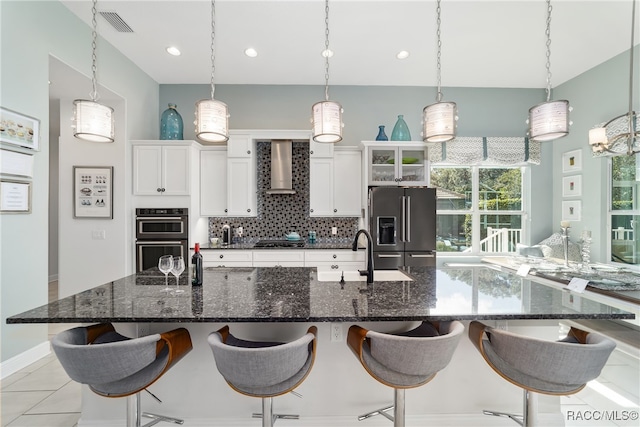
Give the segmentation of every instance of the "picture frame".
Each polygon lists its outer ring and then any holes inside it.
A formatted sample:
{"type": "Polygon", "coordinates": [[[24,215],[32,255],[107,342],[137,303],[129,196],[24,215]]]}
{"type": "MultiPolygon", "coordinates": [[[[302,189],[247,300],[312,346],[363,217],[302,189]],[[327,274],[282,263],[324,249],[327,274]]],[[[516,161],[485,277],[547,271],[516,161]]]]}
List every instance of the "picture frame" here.
{"type": "Polygon", "coordinates": [[[562,169],[563,173],[568,173],[577,172],[582,170],[582,150],[580,149],[569,151],[564,153],[562,157],[562,169]]]}
{"type": "Polygon", "coordinates": [[[73,166],[73,217],[78,219],[82,218],[105,219],[113,219],[113,178],[114,168],[110,166],[73,166]]]}
{"type": "Polygon", "coordinates": [[[40,120],[8,109],[0,106],[0,142],[37,151],[39,150],[40,134],[40,120]]]}
{"type": "Polygon", "coordinates": [[[27,178],[32,178],[34,169],[34,157],[29,154],[4,149],[0,149],[0,175],[10,175],[27,178]]]}
{"type": "Polygon", "coordinates": [[[0,182],[0,213],[31,213],[32,205],[31,201],[32,197],[32,182],[27,182],[1,179],[0,182]]]}
{"type": "Polygon", "coordinates": [[[562,221],[581,221],[581,200],[575,201],[562,201],[562,221]]]}
{"type": "Polygon", "coordinates": [[[581,196],[582,192],[582,175],[571,175],[562,178],[562,191],[563,197],[577,197],[581,196]]]}

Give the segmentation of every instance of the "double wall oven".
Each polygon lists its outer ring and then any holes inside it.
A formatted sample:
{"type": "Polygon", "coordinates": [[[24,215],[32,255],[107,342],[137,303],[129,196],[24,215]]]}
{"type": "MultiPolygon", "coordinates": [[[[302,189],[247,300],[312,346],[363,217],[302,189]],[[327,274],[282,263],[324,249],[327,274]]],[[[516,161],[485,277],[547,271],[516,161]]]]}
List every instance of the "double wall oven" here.
{"type": "Polygon", "coordinates": [[[157,266],[160,256],[169,255],[186,257],[188,253],[188,208],[137,208],[135,221],[136,231],[136,272],[140,272],[157,266]]]}

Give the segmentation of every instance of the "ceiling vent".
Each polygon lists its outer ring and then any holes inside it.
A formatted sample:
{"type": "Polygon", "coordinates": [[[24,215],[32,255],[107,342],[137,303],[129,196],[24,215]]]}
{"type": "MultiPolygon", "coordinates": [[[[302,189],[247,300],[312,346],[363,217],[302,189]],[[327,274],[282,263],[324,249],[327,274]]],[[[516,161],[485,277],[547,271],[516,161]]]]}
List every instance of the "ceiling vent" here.
{"type": "Polygon", "coordinates": [[[101,11],[98,13],[108,22],[119,32],[128,32],[130,33],[134,32],[132,28],[115,12],[101,11]]]}

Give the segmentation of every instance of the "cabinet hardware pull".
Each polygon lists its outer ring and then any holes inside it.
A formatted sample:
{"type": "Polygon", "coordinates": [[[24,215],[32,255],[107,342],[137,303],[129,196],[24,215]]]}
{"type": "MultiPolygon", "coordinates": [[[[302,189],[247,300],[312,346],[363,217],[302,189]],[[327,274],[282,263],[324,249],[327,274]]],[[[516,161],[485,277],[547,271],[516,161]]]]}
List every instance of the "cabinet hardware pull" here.
{"type": "Polygon", "coordinates": [[[219,257],[221,259],[223,259],[224,255],[222,254],[220,254],[219,257]]]}
{"type": "Polygon", "coordinates": [[[249,150],[247,150],[247,154],[251,154],[251,151],[249,150]]]}
{"type": "Polygon", "coordinates": [[[311,150],[310,153],[311,155],[314,154],[313,150],[311,150]]]}
{"type": "Polygon", "coordinates": [[[333,258],[336,259],[337,257],[337,255],[335,254],[333,254],[333,258]]]}
{"type": "Polygon", "coordinates": [[[224,212],[227,213],[228,211],[228,209],[224,209],[224,212]]]}
{"type": "Polygon", "coordinates": [[[336,213],[337,213],[337,209],[334,209],[333,212],[336,213]]]}
{"type": "Polygon", "coordinates": [[[163,190],[160,188],[161,187],[157,188],[157,192],[161,192],[163,190]]]}
{"type": "Polygon", "coordinates": [[[251,209],[247,209],[247,212],[251,212],[251,209]]]}
{"type": "Polygon", "coordinates": [[[309,211],[313,213],[315,211],[313,209],[309,209],[311,210],[309,211]]]}

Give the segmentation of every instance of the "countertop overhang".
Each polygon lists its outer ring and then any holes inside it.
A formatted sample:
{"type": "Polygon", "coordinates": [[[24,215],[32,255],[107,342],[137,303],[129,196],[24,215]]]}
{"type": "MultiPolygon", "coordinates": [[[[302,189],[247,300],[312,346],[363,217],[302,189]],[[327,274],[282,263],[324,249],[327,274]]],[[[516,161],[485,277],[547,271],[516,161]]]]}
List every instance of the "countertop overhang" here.
{"type": "MultiPolygon", "coordinates": [[[[409,267],[404,269],[414,281],[377,281],[371,285],[361,282],[318,281],[316,268],[302,267],[218,268],[205,269],[203,286],[192,287],[187,273],[183,274],[180,285],[185,293],[165,292],[165,277],[156,271],[131,275],[7,318],[7,323],[86,323],[103,322],[140,323],[159,322],[173,323],[228,322],[330,322],[531,319],[634,319],[635,314],[537,280],[525,278],[493,266],[480,265],[465,267],[409,267]]],[[[175,279],[170,277],[169,284],[175,288],[175,279]]]]}

